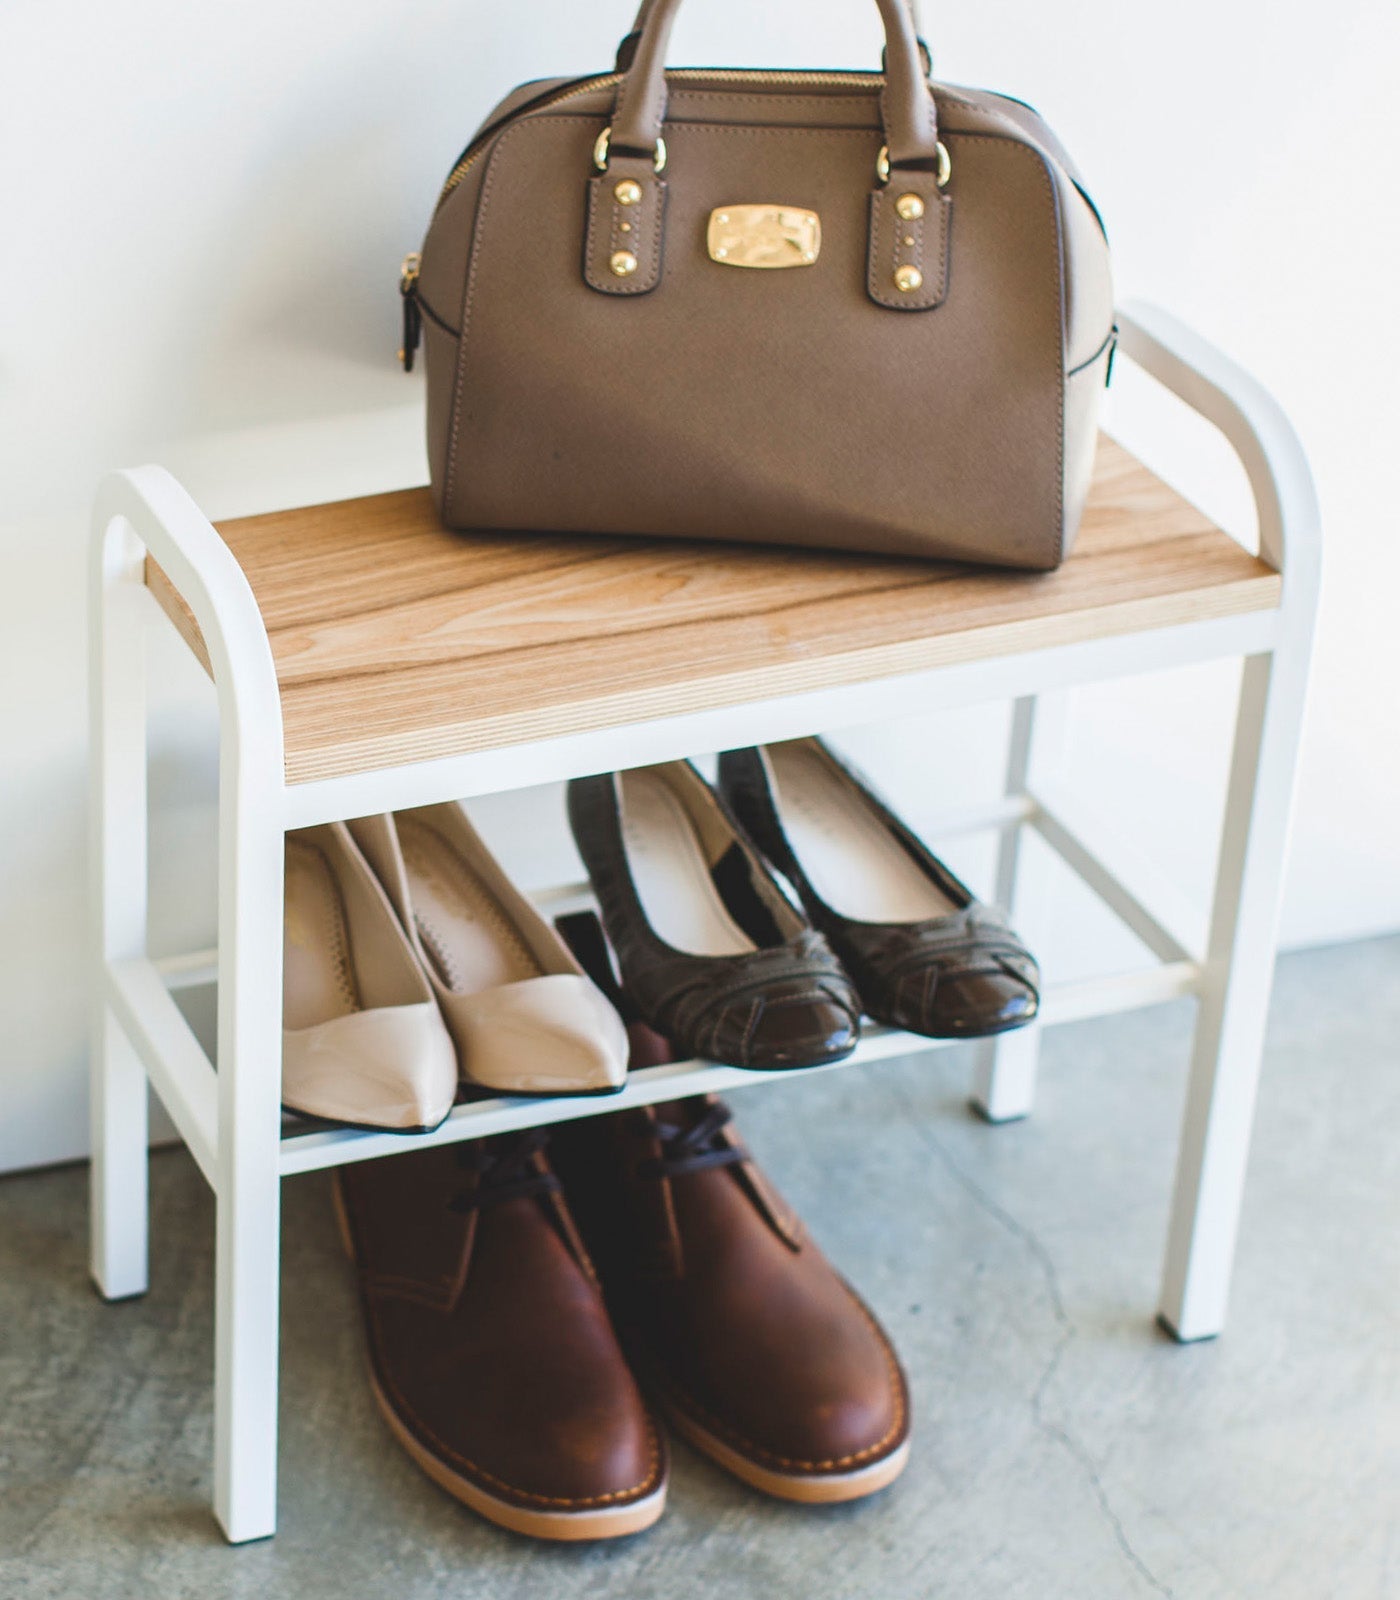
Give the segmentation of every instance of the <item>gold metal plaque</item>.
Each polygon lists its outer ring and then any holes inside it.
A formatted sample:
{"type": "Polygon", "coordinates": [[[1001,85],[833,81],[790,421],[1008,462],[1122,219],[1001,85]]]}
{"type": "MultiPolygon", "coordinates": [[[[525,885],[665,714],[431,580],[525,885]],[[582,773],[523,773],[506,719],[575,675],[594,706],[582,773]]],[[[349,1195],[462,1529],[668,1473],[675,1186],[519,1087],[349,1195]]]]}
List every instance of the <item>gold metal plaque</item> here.
{"type": "Polygon", "coordinates": [[[744,204],[716,208],[709,217],[707,242],[710,259],[728,266],[761,269],[774,269],[812,265],[817,260],[821,245],[821,226],[818,214],[801,208],[766,204],[744,204]]]}

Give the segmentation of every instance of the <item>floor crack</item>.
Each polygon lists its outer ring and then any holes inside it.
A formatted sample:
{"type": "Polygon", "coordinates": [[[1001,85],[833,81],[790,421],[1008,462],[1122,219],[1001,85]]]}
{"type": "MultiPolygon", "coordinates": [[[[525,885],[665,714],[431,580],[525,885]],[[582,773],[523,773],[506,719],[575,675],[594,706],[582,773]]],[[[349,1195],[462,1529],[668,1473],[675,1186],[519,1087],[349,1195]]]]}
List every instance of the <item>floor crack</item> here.
{"type": "Polygon", "coordinates": [[[1046,1414],[1046,1397],[1078,1332],[1066,1307],[1054,1258],[1035,1231],[1006,1209],[970,1174],[931,1131],[906,1097],[895,1091],[917,1135],[948,1174],[980,1209],[1024,1246],[1040,1270],[1059,1337],[1031,1395],[1030,1412],[1036,1428],[1070,1455],[1085,1477],[1089,1489],[1122,1554],[1146,1585],[1167,1600],[1174,1600],[1174,1591],[1159,1579],[1136,1550],[1109,1498],[1091,1451],[1062,1422],[1046,1414]]]}

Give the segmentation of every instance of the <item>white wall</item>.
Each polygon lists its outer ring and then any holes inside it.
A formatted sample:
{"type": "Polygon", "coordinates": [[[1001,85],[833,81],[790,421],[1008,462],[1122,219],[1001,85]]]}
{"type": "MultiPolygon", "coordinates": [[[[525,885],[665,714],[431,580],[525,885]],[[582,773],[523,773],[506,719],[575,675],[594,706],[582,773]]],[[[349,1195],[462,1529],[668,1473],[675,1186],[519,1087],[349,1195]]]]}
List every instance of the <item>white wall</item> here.
{"type": "MultiPolygon", "coordinates": [[[[605,69],[631,0],[244,0],[220,7],[183,0],[8,0],[0,9],[0,512],[5,577],[0,606],[0,1168],[59,1159],[83,1150],[84,656],[82,565],[86,506],[103,469],[153,458],[172,466],[216,515],[421,481],[417,383],[395,370],[397,260],[417,239],[443,173],[493,99],[524,77],[605,69]]],[[[1284,933],[1293,944],[1400,926],[1400,743],[1394,736],[1400,637],[1390,620],[1400,576],[1391,467],[1399,432],[1396,209],[1382,173],[1392,130],[1381,118],[1400,73],[1400,9],[1393,1],[1183,0],[1169,9],[1090,0],[1054,7],[1037,0],[924,5],[942,76],[999,87],[1037,103],[1080,159],[1111,226],[1121,290],[1171,305],[1258,371],[1291,410],[1314,455],[1328,522],[1327,589],[1284,933]]],[[[1181,882],[1200,883],[1209,869],[1208,818],[1217,801],[1229,671],[1198,670],[1175,681],[1093,692],[1076,702],[1076,761],[1114,810],[1147,821],[1181,882]]],[[[211,926],[209,694],[176,649],[156,650],[157,940],[168,947],[209,938],[211,926]]],[[[871,0],[687,0],[673,53],[676,61],[869,65],[880,47],[871,0]]],[[[862,737],[855,742],[919,815],[993,781],[999,712],[862,737]]],[[[1159,454],[1220,515],[1239,516],[1239,487],[1217,454],[1199,461],[1171,429],[1159,454]]],[[[1062,965],[1121,950],[1088,914],[1067,906],[1053,955],[1062,965]]],[[[1125,393],[1114,398],[1134,435],[1153,414],[1125,393]]],[[[501,806],[483,807],[488,827],[514,849],[501,806]]]]}

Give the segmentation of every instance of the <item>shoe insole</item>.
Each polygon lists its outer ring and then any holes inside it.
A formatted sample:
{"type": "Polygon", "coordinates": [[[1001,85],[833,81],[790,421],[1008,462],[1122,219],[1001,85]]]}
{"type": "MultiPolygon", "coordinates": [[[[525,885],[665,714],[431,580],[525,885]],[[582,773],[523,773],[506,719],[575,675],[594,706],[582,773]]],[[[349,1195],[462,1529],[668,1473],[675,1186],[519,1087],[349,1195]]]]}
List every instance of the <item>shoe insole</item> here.
{"type": "Polygon", "coordinates": [[[397,822],[418,935],[441,983],[454,994],[469,994],[539,976],[542,968],[490,889],[447,837],[425,822],[400,814],[397,822]]]}
{"type": "Polygon", "coordinates": [[[713,881],[699,835],[687,811],[664,778],[644,770],[621,775],[623,831],[630,870],[648,922],[659,938],[674,948],[701,956],[729,956],[752,952],[756,946],[731,918],[713,881]]]}
{"type": "Polygon", "coordinates": [[[343,901],[329,860],[318,847],[301,840],[288,839],[285,857],[283,1026],[291,1030],[306,1029],[361,1009],[352,966],[349,930],[343,901]]]}
{"type": "Polygon", "coordinates": [[[779,815],[794,853],[819,897],[842,917],[865,922],[910,922],[947,915],[962,908],[922,870],[884,823],[818,754],[809,748],[777,746],[767,750],[775,774],[779,815]]]}

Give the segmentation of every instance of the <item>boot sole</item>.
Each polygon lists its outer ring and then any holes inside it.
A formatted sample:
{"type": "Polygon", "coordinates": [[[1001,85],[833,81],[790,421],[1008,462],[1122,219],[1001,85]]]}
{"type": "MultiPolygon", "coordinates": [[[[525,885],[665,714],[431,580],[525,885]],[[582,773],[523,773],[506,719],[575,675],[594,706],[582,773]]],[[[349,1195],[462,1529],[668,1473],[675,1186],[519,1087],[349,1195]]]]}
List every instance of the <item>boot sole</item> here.
{"type": "Polygon", "coordinates": [[[558,1542],[597,1541],[639,1533],[654,1524],[663,1513],[666,1499],[665,1481],[647,1497],[621,1505],[575,1511],[534,1511],[494,1496],[454,1470],[423,1446],[397,1414],[371,1371],[370,1384],[379,1409],[395,1438],[417,1466],[443,1490],[489,1521],[515,1534],[558,1542]]]}
{"type": "MultiPolygon", "coordinates": [[[[444,1491],[489,1521],[513,1533],[554,1542],[581,1542],[623,1537],[643,1531],[655,1523],[664,1511],[667,1487],[664,1477],[655,1491],[641,1499],[620,1505],[571,1511],[537,1511],[522,1507],[488,1492],[458,1472],[425,1447],[398,1414],[381,1387],[371,1363],[368,1375],[376,1405],[395,1438],[416,1465],[444,1491]]],[[[341,1243],[352,1265],[355,1259],[349,1224],[337,1183],[331,1186],[341,1243]]]]}
{"type": "Polygon", "coordinates": [[[669,1404],[664,1407],[668,1421],[687,1442],[743,1482],[775,1498],[803,1504],[830,1504],[852,1501],[872,1495],[891,1484],[903,1471],[909,1459],[911,1441],[907,1439],[890,1454],[850,1472],[808,1473],[786,1473],[757,1463],[697,1423],[677,1407],[669,1404]]]}

